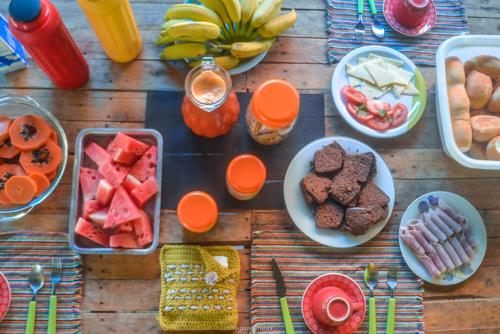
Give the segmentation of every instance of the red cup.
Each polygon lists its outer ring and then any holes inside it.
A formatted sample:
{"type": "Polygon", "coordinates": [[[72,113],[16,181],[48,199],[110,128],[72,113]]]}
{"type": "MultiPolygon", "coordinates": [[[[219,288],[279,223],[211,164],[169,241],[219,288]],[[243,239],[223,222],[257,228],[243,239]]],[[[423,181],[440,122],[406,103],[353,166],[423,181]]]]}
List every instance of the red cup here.
{"type": "Polygon", "coordinates": [[[430,0],[400,0],[399,3],[396,3],[394,9],[394,16],[399,23],[404,26],[410,28],[414,28],[420,25],[429,7],[430,0]]]}
{"type": "Polygon", "coordinates": [[[336,287],[325,287],[317,292],[313,299],[312,308],[313,314],[317,321],[326,326],[339,326],[345,323],[349,319],[353,312],[353,307],[350,299],[344,291],[336,287]]]}

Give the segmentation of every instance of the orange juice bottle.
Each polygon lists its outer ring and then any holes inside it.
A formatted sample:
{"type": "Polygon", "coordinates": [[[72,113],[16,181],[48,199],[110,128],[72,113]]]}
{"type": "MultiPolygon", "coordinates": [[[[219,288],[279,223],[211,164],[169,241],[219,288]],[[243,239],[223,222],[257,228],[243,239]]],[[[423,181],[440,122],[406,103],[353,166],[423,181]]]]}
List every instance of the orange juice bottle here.
{"type": "Polygon", "coordinates": [[[95,32],[105,52],[110,59],[119,62],[128,62],[137,57],[141,50],[142,46],[142,40],[138,30],[130,4],[128,0],[77,0],[95,32]]]}

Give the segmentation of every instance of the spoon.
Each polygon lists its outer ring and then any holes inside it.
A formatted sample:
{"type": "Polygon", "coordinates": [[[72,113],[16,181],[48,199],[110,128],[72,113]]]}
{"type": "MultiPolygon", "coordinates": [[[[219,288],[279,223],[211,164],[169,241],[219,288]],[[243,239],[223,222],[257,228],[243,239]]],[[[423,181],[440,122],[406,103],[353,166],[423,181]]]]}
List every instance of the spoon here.
{"type": "Polygon", "coordinates": [[[378,20],[377,15],[377,11],[375,5],[375,0],[369,0],[369,5],[373,20],[372,27],[372,31],[375,36],[379,39],[382,40],[385,34],[385,30],[381,22],[378,20]]]}
{"type": "Polygon", "coordinates": [[[369,306],[369,334],[376,334],[377,329],[376,326],[376,305],[374,295],[374,289],[378,281],[378,270],[376,264],[370,263],[366,268],[364,274],[364,279],[366,286],[370,289],[369,306]]]}
{"type": "Polygon", "coordinates": [[[25,334],[32,334],[34,333],[36,313],[36,296],[37,292],[41,289],[44,283],[44,277],[43,268],[39,265],[33,265],[32,269],[29,275],[29,285],[32,291],[32,298],[29,304],[28,315],[26,326],[25,334]]]}

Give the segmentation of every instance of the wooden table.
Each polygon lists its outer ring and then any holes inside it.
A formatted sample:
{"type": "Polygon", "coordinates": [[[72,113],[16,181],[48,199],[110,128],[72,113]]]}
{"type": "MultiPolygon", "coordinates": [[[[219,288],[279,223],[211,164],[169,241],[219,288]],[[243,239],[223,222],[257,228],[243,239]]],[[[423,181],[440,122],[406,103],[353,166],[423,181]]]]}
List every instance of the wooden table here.
{"type": "MultiPolygon", "coordinates": [[[[341,119],[328,94],[325,101],[326,133],[356,137],[378,150],[390,167],[395,181],[397,197],[394,213],[389,223],[398,224],[402,213],[410,202],[423,193],[435,190],[447,190],[463,195],[473,203],[486,221],[488,236],[488,250],[482,266],[473,278],[460,286],[449,289],[438,288],[426,285],[424,317],[427,332],[468,333],[500,333],[500,172],[475,171],[463,168],[445,156],[441,148],[435,112],[434,94],[435,68],[423,67],[422,71],[429,89],[428,105],[424,117],[410,133],[400,138],[389,140],[375,140],[361,135],[353,130],[341,119]]],[[[164,12],[172,0],[131,0],[144,41],[144,49],[138,60],[128,64],[111,63],[106,57],[75,0],[54,0],[72,34],[85,54],[91,69],[91,81],[84,88],[74,91],[56,90],[35,64],[29,69],[0,78],[1,94],[20,94],[32,96],[56,115],[63,124],[69,139],[71,153],[77,132],[88,127],[143,127],[145,113],[146,91],[150,89],[181,89],[187,71],[183,63],[169,64],[158,61],[159,49],[154,44],[164,12]]],[[[160,333],[156,319],[160,290],[158,251],[148,256],[85,256],[85,279],[82,309],[84,333],[160,333]]],[[[299,16],[296,26],[281,37],[261,65],[247,73],[234,77],[234,87],[239,91],[253,90],[260,82],[272,78],[286,79],[303,91],[328,93],[329,81],[336,66],[325,64],[325,0],[286,0],[284,6],[296,8],[299,16]]],[[[272,221],[292,224],[286,212],[257,211],[236,213],[223,213],[216,228],[207,234],[197,236],[183,230],[177,222],[175,212],[162,211],[161,244],[188,242],[242,246],[240,253],[242,265],[239,299],[241,333],[248,333],[249,317],[249,248],[253,229],[257,229],[259,223],[272,221]]],[[[52,231],[67,231],[73,157],[71,155],[65,177],[53,195],[22,221],[0,225],[0,231],[23,230],[52,231]]],[[[470,29],[472,34],[500,34],[500,2],[496,0],[466,0],[470,29]]],[[[8,1],[1,1],[0,12],[6,16],[8,1]]]]}

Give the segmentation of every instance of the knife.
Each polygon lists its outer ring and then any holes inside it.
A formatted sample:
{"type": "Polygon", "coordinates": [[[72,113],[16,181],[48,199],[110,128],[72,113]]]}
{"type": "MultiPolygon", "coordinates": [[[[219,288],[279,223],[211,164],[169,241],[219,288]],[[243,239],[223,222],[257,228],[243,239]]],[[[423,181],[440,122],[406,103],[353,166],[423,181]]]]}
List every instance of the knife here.
{"type": "Polygon", "coordinates": [[[277,286],[277,289],[279,297],[282,313],[282,315],[285,325],[286,334],[294,334],[294,330],[293,326],[286,296],[286,286],[279,266],[274,258],[272,260],[272,267],[277,286]]]}

